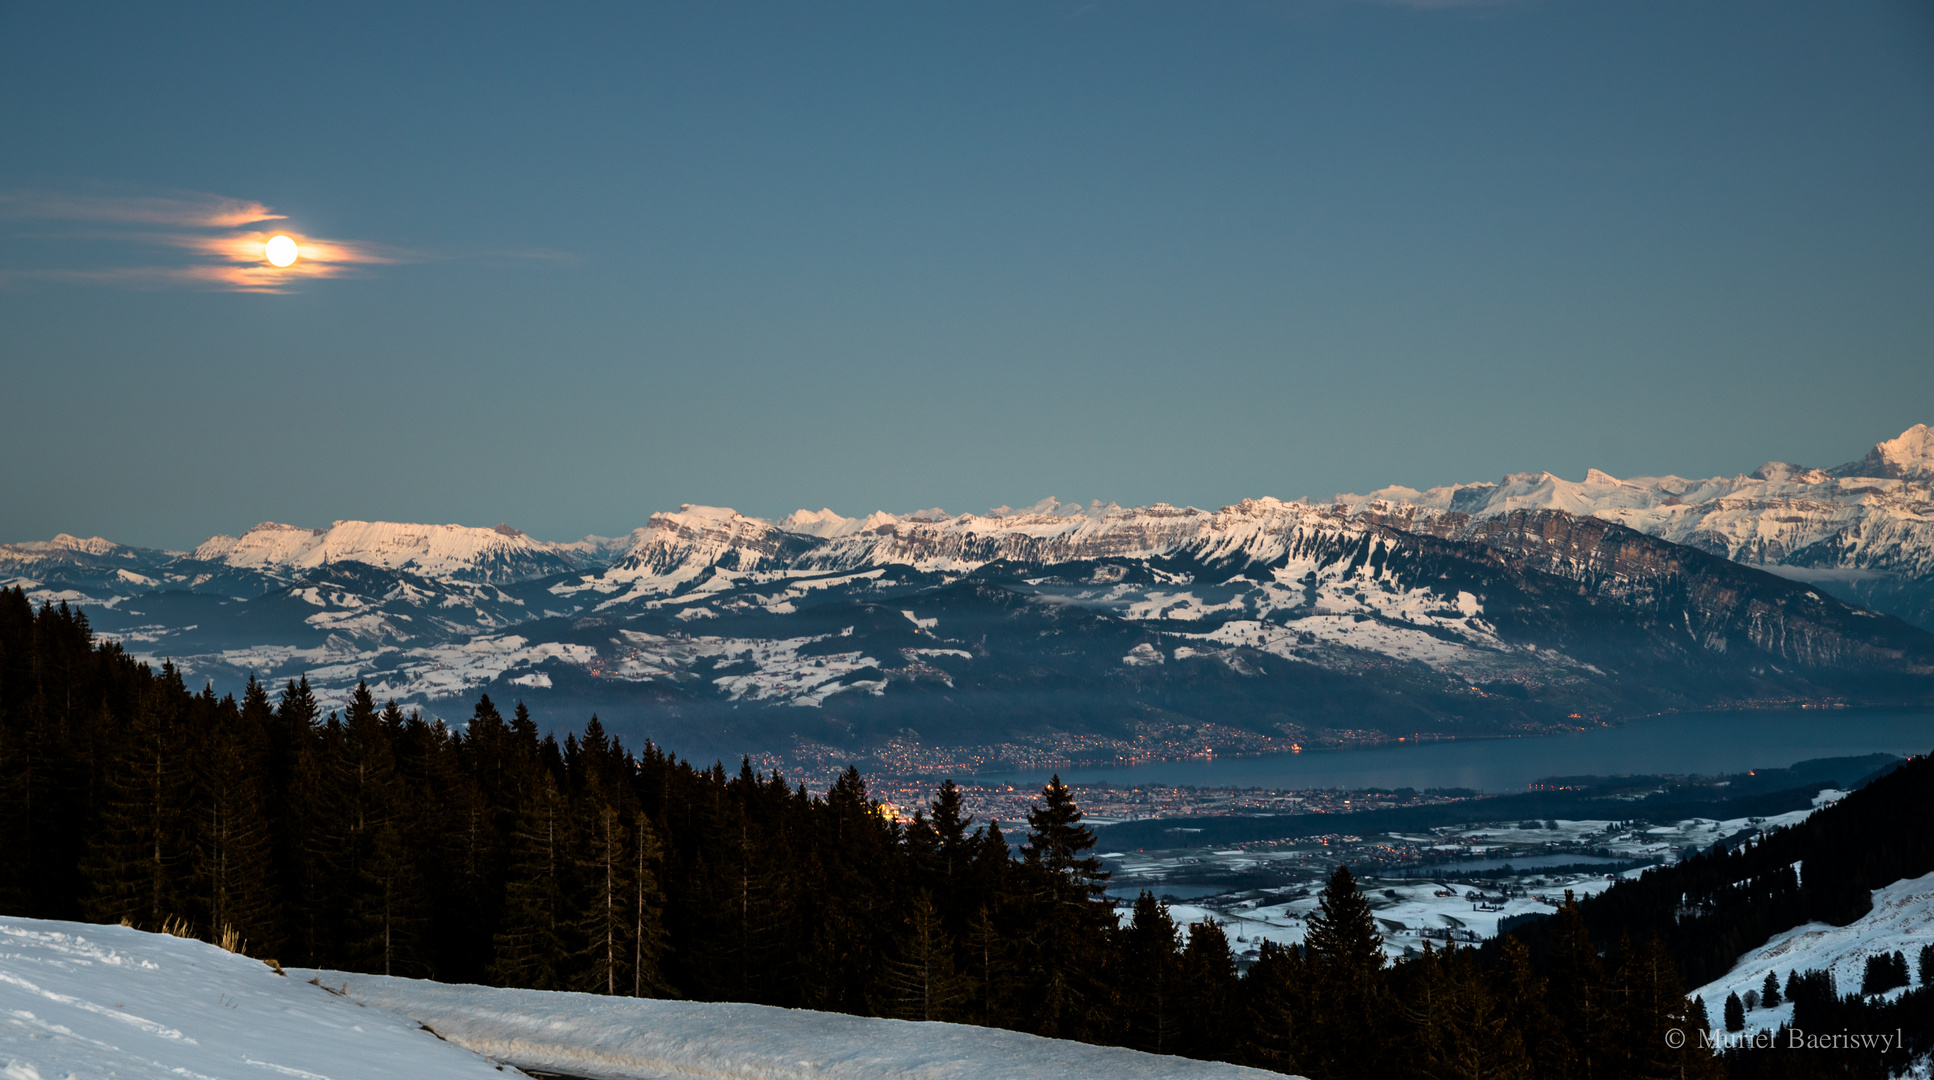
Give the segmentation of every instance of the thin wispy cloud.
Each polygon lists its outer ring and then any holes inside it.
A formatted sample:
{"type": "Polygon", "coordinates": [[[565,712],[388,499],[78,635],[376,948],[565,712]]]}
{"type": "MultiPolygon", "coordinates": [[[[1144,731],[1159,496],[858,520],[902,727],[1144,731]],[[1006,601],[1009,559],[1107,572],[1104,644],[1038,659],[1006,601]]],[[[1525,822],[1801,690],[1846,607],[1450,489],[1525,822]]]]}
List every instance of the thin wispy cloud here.
{"type": "Polygon", "coordinates": [[[286,219],[259,202],[199,194],[174,197],[107,197],[38,192],[0,192],[0,214],[31,219],[150,224],[216,228],[230,228],[261,221],[286,219]]]}
{"type": "Polygon", "coordinates": [[[371,266],[421,260],[419,255],[378,244],[313,236],[295,229],[266,227],[265,223],[289,220],[262,202],[201,193],[128,197],[14,191],[0,193],[0,217],[17,220],[84,223],[92,227],[73,238],[137,249],[176,251],[178,260],[158,264],[88,268],[19,268],[0,271],[0,280],[45,280],[142,288],[195,287],[245,292],[280,293],[305,280],[343,276],[371,266]],[[296,260],[288,266],[277,266],[269,259],[269,240],[285,235],[295,242],[296,260]]]}

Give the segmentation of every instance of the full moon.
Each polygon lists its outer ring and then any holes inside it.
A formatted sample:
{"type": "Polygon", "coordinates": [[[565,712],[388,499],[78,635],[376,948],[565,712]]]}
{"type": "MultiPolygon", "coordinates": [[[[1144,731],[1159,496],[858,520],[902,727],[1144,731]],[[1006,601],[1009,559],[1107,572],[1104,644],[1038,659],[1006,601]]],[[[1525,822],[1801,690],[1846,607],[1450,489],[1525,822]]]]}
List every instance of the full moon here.
{"type": "Polygon", "coordinates": [[[265,251],[268,261],[278,267],[288,267],[298,259],[298,247],[295,241],[286,235],[277,235],[268,240],[265,246],[265,251]]]}

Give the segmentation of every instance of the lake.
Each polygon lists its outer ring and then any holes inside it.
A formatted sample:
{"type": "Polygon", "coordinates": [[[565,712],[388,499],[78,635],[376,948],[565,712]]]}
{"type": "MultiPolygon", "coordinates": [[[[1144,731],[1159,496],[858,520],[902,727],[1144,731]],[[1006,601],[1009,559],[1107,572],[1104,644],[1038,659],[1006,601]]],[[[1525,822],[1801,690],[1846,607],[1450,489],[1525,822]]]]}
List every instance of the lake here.
{"type": "Polygon", "coordinates": [[[1376,747],[1107,767],[1040,770],[975,776],[975,782],[1038,786],[1056,771],[1067,782],[1275,788],[1462,787],[1497,793],[1522,791],[1534,780],[1554,776],[1664,773],[1716,775],[1787,766],[1803,760],[1885,752],[1906,755],[1934,750],[1934,713],[1922,711],[1802,710],[1677,715],[1636,721],[1618,727],[1543,737],[1384,744],[1376,747]]]}

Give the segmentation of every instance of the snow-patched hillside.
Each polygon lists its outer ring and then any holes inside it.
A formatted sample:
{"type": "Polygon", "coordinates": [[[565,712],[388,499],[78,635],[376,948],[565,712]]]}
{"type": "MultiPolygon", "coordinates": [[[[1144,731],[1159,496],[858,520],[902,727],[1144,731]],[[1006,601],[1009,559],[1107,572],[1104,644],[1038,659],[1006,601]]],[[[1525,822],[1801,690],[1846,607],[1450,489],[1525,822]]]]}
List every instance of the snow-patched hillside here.
{"type": "Polygon", "coordinates": [[[204,943],[120,927],[0,917],[0,1076],[8,1080],[276,1080],[350,1080],[387,1075],[422,1080],[500,1080],[516,1066],[615,1080],[793,1078],[1004,1080],[1043,1076],[1121,1080],[1264,1080],[1261,1071],[955,1025],[913,1023],[744,1005],[663,1002],[463,986],[339,973],[276,972],[261,962],[204,943]]]}
{"type": "MultiPolygon", "coordinates": [[[[1915,962],[1921,947],[1934,943],[1934,873],[1897,882],[1872,892],[1872,911],[1844,928],[1811,922],[1776,935],[1764,945],[1745,954],[1726,975],[1697,990],[1715,1021],[1728,994],[1760,989],[1767,971],[1775,973],[1783,992],[1788,972],[1831,969],[1841,994],[1860,990],[1866,957],[1879,953],[1903,952],[1907,956],[1914,987],[1920,985],[1915,962]]],[[[1772,1030],[1792,1020],[1792,1004],[1784,1002],[1775,1008],[1751,1010],[1746,1014],[1747,1030],[1772,1030]]]]}

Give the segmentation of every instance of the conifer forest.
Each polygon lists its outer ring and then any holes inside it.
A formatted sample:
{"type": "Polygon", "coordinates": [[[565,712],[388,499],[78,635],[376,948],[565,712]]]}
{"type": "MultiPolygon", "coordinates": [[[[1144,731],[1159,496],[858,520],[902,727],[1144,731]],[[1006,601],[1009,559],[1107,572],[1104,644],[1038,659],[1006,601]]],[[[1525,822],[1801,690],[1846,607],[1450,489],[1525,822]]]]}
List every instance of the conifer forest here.
{"type": "MultiPolygon", "coordinates": [[[[1344,867],[1331,876],[1302,948],[1271,945],[1241,974],[1225,934],[1211,922],[1180,933],[1164,905],[1146,892],[1119,918],[1079,808],[1058,780],[1047,785],[1018,837],[968,817],[951,782],[910,822],[886,816],[852,769],[818,797],[778,776],[682,761],[654,745],[624,747],[593,718],[561,741],[541,733],[526,710],[479,698],[461,732],[358,691],[343,711],[323,713],[305,682],[249,686],[240,700],[192,690],[170,665],[156,671],[92,636],[85,616],[61,606],[34,609],[18,589],[0,600],[0,912],[174,930],[277,963],[541,989],[773,1005],[1000,1027],[1327,1078],[1416,1077],[1571,1078],[1884,1075],[1881,1057],[1733,1054],[1669,1045],[1668,1030],[1718,1029],[1720,1003],[1688,1002],[1685,990],[1770,931],[1821,913],[1854,918],[1868,878],[1927,871],[1933,828],[1865,870],[1824,813],[1817,843],[1844,848],[1847,867],[1805,893],[1780,873],[1796,852],[1761,848],[1743,886],[1715,860],[1692,859],[1678,879],[1654,874],[1486,944],[1387,961],[1369,905],[1344,867]],[[1703,888],[1702,923],[1689,927],[1669,910],[1703,888]]],[[[1929,811],[1926,761],[1917,760],[1838,809],[1887,815],[1914,830],[1929,811]]],[[[1785,990],[1823,1028],[1869,1006],[1833,987],[1795,979],[1785,990]]],[[[1913,1029],[1925,1053],[1933,1001],[1918,989],[1857,1020],[1913,1029]]]]}

